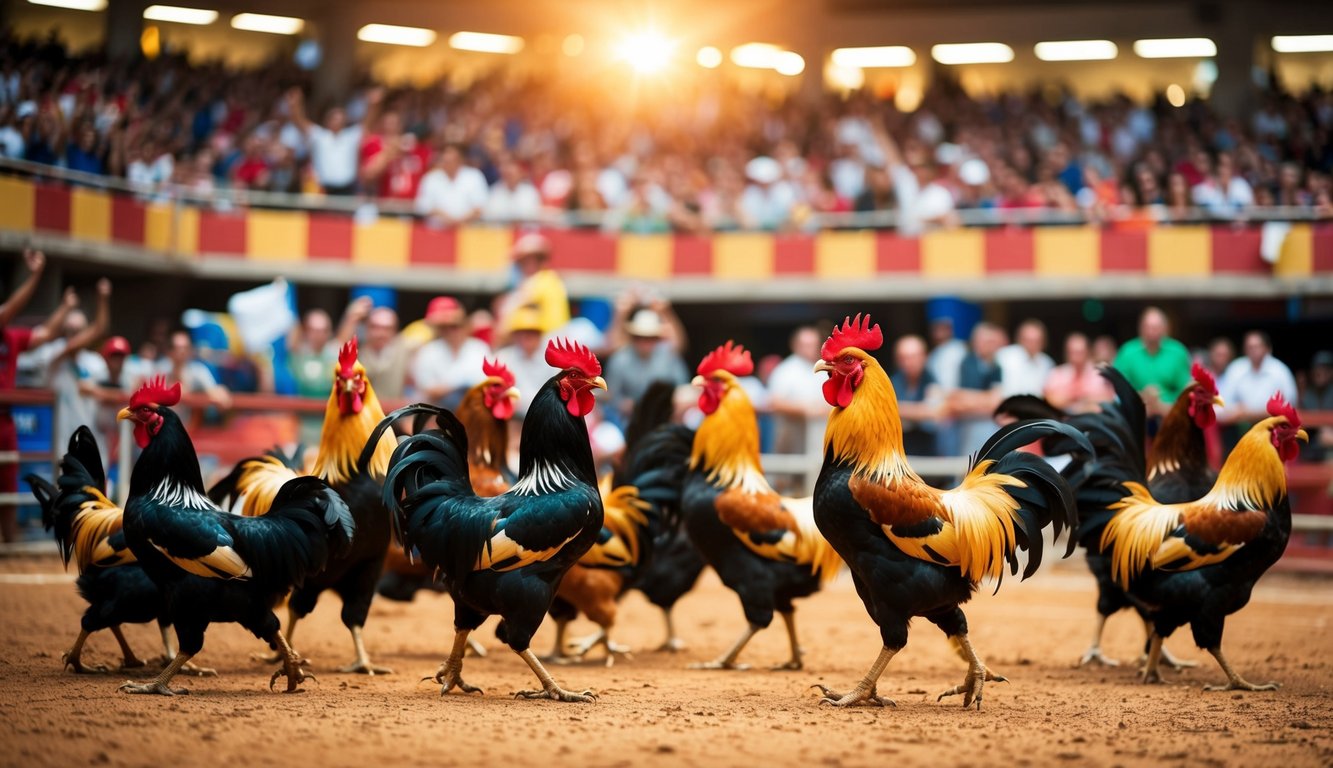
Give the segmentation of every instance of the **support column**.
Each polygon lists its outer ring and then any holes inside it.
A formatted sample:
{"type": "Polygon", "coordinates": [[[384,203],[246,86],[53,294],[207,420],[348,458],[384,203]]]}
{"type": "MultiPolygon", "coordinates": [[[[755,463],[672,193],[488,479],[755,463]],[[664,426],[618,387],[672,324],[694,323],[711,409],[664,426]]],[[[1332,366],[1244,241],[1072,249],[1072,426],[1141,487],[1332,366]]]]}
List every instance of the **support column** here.
{"type": "Polygon", "coordinates": [[[1212,88],[1210,100],[1215,110],[1223,116],[1243,118],[1254,108],[1254,90],[1252,71],[1255,64],[1256,29],[1248,3],[1238,3],[1219,7],[1216,11],[1219,15],[1218,22],[1209,29],[1218,49],[1215,61],[1217,68],[1217,79],[1212,88]]]}
{"type": "Polygon", "coordinates": [[[329,3],[325,11],[316,17],[319,32],[317,37],[322,53],[322,60],[315,83],[313,96],[316,107],[322,110],[332,99],[345,98],[352,88],[356,74],[356,63],[355,52],[358,44],[356,33],[359,26],[354,3],[329,3]]]}
{"type": "Polygon", "coordinates": [[[105,13],[105,44],[108,58],[113,61],[132,59],[140,54],[140,39],[143,28],[142,14],[148,4],[146,0],[109,0],[105,13]]]}

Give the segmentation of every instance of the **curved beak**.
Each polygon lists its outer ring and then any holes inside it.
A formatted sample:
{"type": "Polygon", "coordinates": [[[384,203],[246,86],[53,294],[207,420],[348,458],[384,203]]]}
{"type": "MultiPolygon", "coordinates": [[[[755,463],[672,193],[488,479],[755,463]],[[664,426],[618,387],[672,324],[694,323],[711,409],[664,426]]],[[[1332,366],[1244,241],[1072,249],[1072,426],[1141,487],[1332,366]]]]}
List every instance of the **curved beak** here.
{"type": "Polygon", "coordinates": [[[705,378],[701,375],[696,375],[691,381],[691,386],[698,388],[702,388],[706,386],[706,382],[705,378]]]}
{"type": "Polygon", "coordinates": [[[353,379],[343,379],[343,392],[350,395],[356,391],[356,381],[353,379]]]}
{"type": "Polygon", "coordinates": [[[607,386],[605,381],[602,376],[598,376],[590,380],[590,384],[594,387],[604,390],[607,390],[607,386]]]}
{"type": "Polygon", "coordinates": [[[127,408],[123,408],[118,412],[116,417],[117,421],[124,420],[132,420],[133,416],[130,408],[126,407],[127,408]]]}
{"type": "Polygon", "coordinates": [[[521,399],[520,391],[517,387],[511,386],[504,392],[502,396],[510,399],[516,402],[521,399]]]}
{"type": "Polygon", "coordinates": [[[814,364],[813,373],[830,372],[834,370],[833,366],[828,362],[821,359],[814,364]]]}
{"type": "Polygon", "coordinates": [[[1212,400],[1213,405],[1219,408],[1225,408],[1225,403],[1223,399],[1220,395],[1216,395],[1212,400]]]}
{"type": "Polygon", "coordinates": [[[1308,443],[1309,439],[1308,433],[1303,429],[1298,429],[1295,436],[1299,439],[1308,443]]]}

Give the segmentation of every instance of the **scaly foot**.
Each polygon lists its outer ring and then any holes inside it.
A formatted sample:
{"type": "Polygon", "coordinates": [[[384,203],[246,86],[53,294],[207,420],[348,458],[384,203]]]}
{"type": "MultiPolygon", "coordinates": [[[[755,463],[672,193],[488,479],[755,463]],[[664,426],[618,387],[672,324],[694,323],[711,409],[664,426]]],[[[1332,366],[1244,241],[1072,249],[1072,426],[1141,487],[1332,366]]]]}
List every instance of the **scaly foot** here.
{"type": "Polygon", "coordinates": [[[1226,685],[1204,685],[1203,690],[1207,692],[1230,691],[1245,691],[1256,692],[1275,691],[1280,688],[1280,684],[1276,682],[1270,682],[1266,684],[1260,685],[1250,683],[1240,678],[1229,681],[1226,685]]]}
{"type": "Polygon", "coordinates": [[[1008,682],[1006,678],[996,675],[987,668],[983,668],[980,674],[974,669],[970,669],[963,683],[939,694],[936,701],[941,701],[947,697],[961,694],[963,698],[963,708],[967,708],[975,702],[976,709],[981,710],[984,683],[992,681],[997,682],[1008,682]]]}
{"type": "Polygon", "coordinates": [[[120,667],[120,671],[142,668],[146,666],[146,662],[132,655],[131,655],[124,658],[120,667]]]}
{"type": "Polygon", "coordinates": [[[585,660],[587,654],[600,645],[604,646],[607,652],[605,662],[606,667],[614,666],[615,656],[619,655],[632,660],[632,649],[628,646],[613,642],[606,637],[604,633],[599,632],[576,641],[572,644],[570,657],[552,660],[556,663],[566,663],[585,660]]]}
{"type": "Polygon", "coordinates": [[[1190,660],[1185,660],[1176,658],[1163,647],[1161,651],[1161,655],[1160,662],[1177,671],[1198,666],[1198,662],[1190,660]]]}
{"type": "Polygon", "coordinates": [[[102,674],[110,671],[106,665],[96,665],[86,666],[82,663],[79,655],[72,655],[68,652],[62,654],[61,660],[65,668],[70,668],[75,674],[102,674]]]}
{"type": "Polygon", "coordinates": [[[218,677],[216,669],[198,666],[191,662],[182,666],[178,673],[180,674],[197,677],[218,677]]]}
{"type": "Polygon", "coordinates": [[[372,664],[369,659],[359,659],[350,664],[339,668],[337,671],[341,673],[352,673],[365,674],[370,676],[379,675],[393,674],[393,669],[372,664]]]}
{"type": "Polygon", "coordinates": [[[746,671],[752,668],[749,664],[739,664],[722,660],[712,660],[714,661],[692,663],[687,668],[691,670],[715,670],[738,671],[746,671]]]}
{"type": "Polygon", "coordinates": [[[280,668],[273,673],[270,679],[270,690],[274,691],[274,686],[278,678],[285,675],[288,683],[284,693],[294,693],[303,692],[299,685],[307,680],[318,680],[315,676],[307,673],[302,669],[300,660],[294,659],[284,663],[280,668]]]}
{"type": "Polygon", "coordinates": [[[422,678],[421,681],[433,681],[441,685],[441,696],[448,694],[456,688],[464,694],[485,693],[478,687],[467,684],[461,677],[461,664],[456,666],[450,665],[447,661],[441,664],[435,675],[422,678]]]}
{"type": "Polygon", "coordinates": [[[161,682],[155,681],[143,684],[137,684],[127,681],[117,689],[130,694],[148,694],[172,696],[189,694],[188,689],[181,688],[173,689],[161,682]]]}
{"type": "Polygon", "coordinates": [[[575,703],[593,703],[597,702],[597,697],[590,689],[580,693],[572,693],[554,685],[542,690],[525,690],[515,693],[515,698],[530,699],[547,699],[564,702],[575,703]]]}
{"type": "Polygon", "coordinates": [[[836,693],[821,684],[817,684],[811,687],[821,690],[822,695],[819,704],[826,704],[842,708],[861,705],[890,706],[897,707],[895,700],[880,697],[877,693],[877,687],[873,686],[869,688],[858,686],[846,695],[836,693]]]}
{"type": "Polygon", "coordinates": [[[804,669],[802,660],[798,658],[781,664],[774,665],[769,667],[769,671],[800,671],[804,669]]]}
{"type": "Polygon", "coordinates": [[[1140,670],[1140,682],[1146,685],[1162,684],[1165,682],[1157,669],[1144,668],[1140,670]]]}
{"type": "Polygon", "coordinates": [[[1118,660],[1112,659],[1104,655],[1099,647],[1091,647],[1084,653],[1077,666],[1081,667],[1093,664],[1108,667],[1117,667],[1120,663],[1118,660]]]}

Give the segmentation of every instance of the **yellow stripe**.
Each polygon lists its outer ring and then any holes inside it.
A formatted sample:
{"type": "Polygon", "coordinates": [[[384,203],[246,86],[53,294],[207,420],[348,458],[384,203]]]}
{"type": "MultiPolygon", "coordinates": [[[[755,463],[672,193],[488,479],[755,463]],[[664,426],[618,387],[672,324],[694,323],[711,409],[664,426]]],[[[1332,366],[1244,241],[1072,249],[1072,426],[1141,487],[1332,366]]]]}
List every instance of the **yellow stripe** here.
{"type": "Polygon", "coordinates": [[[15,231],[30,232],[35,228],[35,193],[31,183],[18,179],[0,176],[0,229],[15,231]]]}
{"type": "Polygon", "coordinates": [[[296,211],[252,210],[248,213],[246,233],[246,251],[249,258],[258,261],[298,262],[306,260],[308,252],[308,238],[309,230],[307,213],[296,211]]]}
{"type": "Polygon", "coordinates": [[[771,277],[774,271],[775,243],[773,236],[765,233],[724,233],[716,236],[713,243],[713,263],[714,277],[721,279],[762,279],[771,277]]]}
{"type": "Polygon", "coordinates": [[[985,271],[985,247],[984,234],[981,230],[957,229],[929,232],[921,237],[921,252],[922,272],[925,277],[982,277],[985,271]]]}
{"type": "Polygon", "coordinates": [[[652,280],[670,278],[673,260],[674,239],[672,235],[658,234],[638,235],[628,234],[618,238],[616,256],[616,272],[618,276],[629,278],[652,280]]]}
{"type": "Polygon", "coordinates": [[[1179,226],[1169,227],[1157,226],[1148,231],[1148,273],[1154,276],[1209,276],[1212,266],[1212,245],[1210,228],[1203,226],[1179,226]]]}
{"type": "Polygon", "coordinates": [[[1288,277],[1310,276],[1313,272],[1314,253],[1313,242],[1313,230],[1309,224],[1294,224],[1282,244],[1274,270],[1275,276],[1288,277]]]}
{"type": "Polygon", "coordinates": [[[356,224],[353,229],[352,262],[356,264],[392,267],[407,266],[411,239],[411,221],[388,218],[380,218],[368,224],[356,224]]]}
{"type": "Polygon", "coordinates": [[[181,205],[177,210],[175,221],[174,240],[174,251],[180,254],[192,256],[199,254],[200,236],[200,211],[196,208],[181,205]]]}
{"type": "Polygon", "coordinates": [[[172,250],[172,226],[173,210],[171,206],[163,203],[151,203],[146,206],[145,213],[145,245],[147,249],[164,252],[172,250]]]}
{"type": "Polygon", "coordinates": [[[816,236],[814,246],[814,268],[817,276],[823,278],[866,278],[875,275],[877,258],[877,247],[874,233],[867,231],[833,231],[823,232],[816,236]]]}
{"type": "Polygon", "coordinates": [[[1100,249],[1101,243],[1100,230],[1090,227],[1039,227],[1034,229],[1034,267],[1036,274],[1046,276],[1069,276],[1092,277],[1099,275],[1101,266],[1100,249]]]}
{"type": "Polygon", "coordinates": [[[71,195],[71,235],[75,238],[99,242],[109,242],[111,235],[111,220],[112,212],[111,199],[106,193],[96,190],[80,188],[74,188],[71,195]]]}
{"type": "Polygon", "coordinates": [[[457,235],[457,265],[460,270],[483,272],[491,272],[503,270],[509,264],[509,254],[513,241],[513,232],[507,228],[475,226],[466,226],[459,228],[457,235]]]}

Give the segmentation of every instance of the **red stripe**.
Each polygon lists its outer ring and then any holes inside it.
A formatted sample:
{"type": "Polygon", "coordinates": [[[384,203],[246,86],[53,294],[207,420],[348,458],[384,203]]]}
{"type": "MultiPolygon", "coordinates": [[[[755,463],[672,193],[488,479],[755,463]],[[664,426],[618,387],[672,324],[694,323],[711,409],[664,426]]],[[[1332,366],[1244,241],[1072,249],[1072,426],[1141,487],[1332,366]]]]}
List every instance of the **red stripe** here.
{"type": "Polygon", "coordinates": [[[1227,227],[1217,227],[1212,229],[1212,267],[1214,273],[1268,274],[1271,270],[1260,256],[1261,229],[1247,229],[1238,230],[1227,227]]]}
{"type": "Polygon", "coordinates": [[[780,235],[775,238],[774,263],[774,273],[780,275],[812,275],[814,271],[814,239],[811,235],[780,235]]]}
{"type": "Polygon", "coordinates": [[[39,183],[33,183],[34,191],[34,225],[37,230],[69,233],[71,224],[71,194],[67,187],[39,183]]]}
{"type": "Polygon", "coordinates": [[[324,215],[309,213],[307,220],[308,228],[307,245],[308,257],[312,260],[325,260],[348,261],[352,258],[353,236],[353,221],[348,215],[324,215]]]}
{"type": "Polygon", "coordinates": [[[1142,273],[1147,271],[1147,231],[1116,231],[1104,229],[1101,233],[1101,272],[1137,272],[1142,273]]]}
{"type": "Polygon", "coordinates": [[[877,272],[904,272],[917,273],[921,272],[920,241],[916,238],[903,238],[892,232],[879,232],[876,239],[877,272]]]}
{"type": "Polygon", "coordinates": [[[111,219],[112,241],[141,245],[145,243],[146,215],[146,207],[141,203],[133,198],[121,195],[114,195],[111,199],[111,219]]]}
{"type": "Polygon", "coordinates": [[[988,273],[1013,272],[1030,273],[1034,271],[1034,252],[1033,235],[1030,229],[1015,227],[1008,227],[998,230],[988,230],[985,234],[985,268],[988,273]]]}
{"type": "Polygon", "coordinates": [[[546,230],[545,234],[552,246],[551,266],[558,270],[591,271],[613,273],[616,267],[617,239],[613,237],[605,235],[597,231],[583,230],[546,230]]]}
{"type": "Polygon", "coordinates": [[[247,218],[244,213],[234,214],[224,214],[202,209],[199,218],[199,234],[198,249],[200,253],[224,255],[244,256],[246,252],[247,226],[247,218]]]}
{"type": "Polygon", "coordinates": [[[1324,273],[1333,272],[1333,225],[1325,224],[1315,224],[1313,228],[1312,236],[1313,240],[1313,272],[1318,273],[1324,273]]]}
{"type": "Polygon", "coordinates": [[[409,248],[409,262],[413,264],[454,265],[457,259],[457,227],[439,228],[430,227],[418,222],[412,226],[409,248]]]}
{"type": "Polygon", "coordinates": [[[682,235],[674,238],[673,257],[673,274],[678,276],[697,275],[712,275],[713,261],[712,238],[690,235],[682,235]]]}

